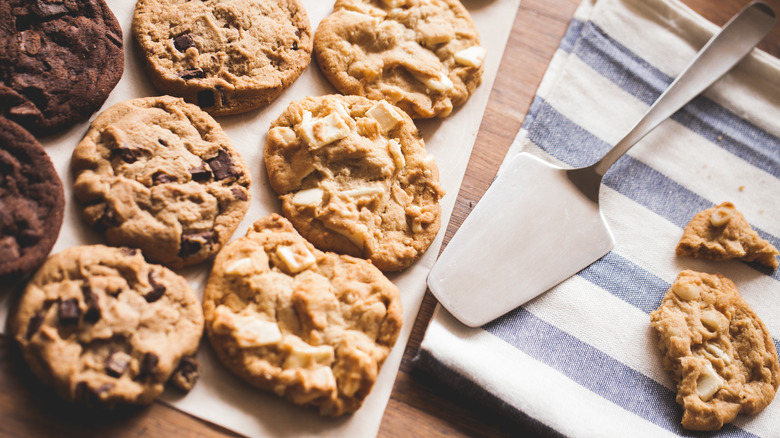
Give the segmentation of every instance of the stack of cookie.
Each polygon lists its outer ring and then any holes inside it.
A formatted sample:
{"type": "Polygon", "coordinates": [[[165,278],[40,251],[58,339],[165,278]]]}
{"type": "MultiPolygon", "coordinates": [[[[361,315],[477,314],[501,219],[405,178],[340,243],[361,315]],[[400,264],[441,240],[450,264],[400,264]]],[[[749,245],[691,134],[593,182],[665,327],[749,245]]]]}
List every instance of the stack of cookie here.
{"type": "MultiPolygon", "coordinates": [[[[137,0],[131,27],[149,79],[163,95],[137,98],[115,104],[98,115],[72,154],[73,188],[86,224],[112,246],[95,245],[70,248],[49,258],[27,284],[9,325],[34,373],[66,399],[93,405],[152,402],[169,380],[184,390],[193,387],[201,368],[194,358],[204,326],[221,362],[253,385],[335,417],[360,408],[399,334],[402,323],[400,291],[382,272],[405,270],[423,255],[440,229],[442,189],[434,156],[428,153],[413,119],[445,117],[469,98],[481,81],[485,53],[467,9],[457,0],[339,0],[314,34],[300,0],[210,0],[199,2],[137,0]],[[276,214],[257,220],[245,236],[227,244],[252,202],[250,169],[214,117],[244,113],[264,107],[281,95],[306,69],[314,52],[325,77],[343,94],[310,97],[290,103],[269,129],[263,157],[271,186],[279,196],[286,219],[276,214]],[[202,308],[189,285],[175,270],[213,260],[202,308]]],[[[1,53],[0,112],[40,136],[59,131],[87,118],[102,105],[123,71],[122,31],[103,0],[13,0],[0,6],[0,19],[10,50],[1,53]],[[54,33],[68,36],[60,46],[49,42],[54,33]]],[[[35,270],[52,248],[62,221],[62,185],[36,141],[0,118],[0,126],[18,147],[0,155],[0,163],[16,170],[2,181],[15,192],[0,199],[15,216],[0,216],[0,262],[19,277],[35,270]],[[50,185],[32,185],[39,175],[53,174],[50,185]],[[33,262],[20,255],[35,254],[33,262]]]]}
{"type": "MultiPolygon", "coordinates": [[[[780,365],[773,340],[766,326],[741,296],[734,282],[722,275],[683,270],[677,277],[658,308],[651,315],[651,323],[659,335],[659,347],[663,356],[663,366],[677,382],[677,401],[683,408],[682,426],[691,430],[718,430],[726,423],[733,421],[739,413],[756,414],[771,403],[780,384],[780,365]]],[[[717,261],[735,259],[751,262],[756,261],[773,269],[779,265],[776,256],[780,254],[776,248],[757,234],[731,202],[725,202],[697,214],[686,227],[676,250],[677,255],[717,261]]]]}

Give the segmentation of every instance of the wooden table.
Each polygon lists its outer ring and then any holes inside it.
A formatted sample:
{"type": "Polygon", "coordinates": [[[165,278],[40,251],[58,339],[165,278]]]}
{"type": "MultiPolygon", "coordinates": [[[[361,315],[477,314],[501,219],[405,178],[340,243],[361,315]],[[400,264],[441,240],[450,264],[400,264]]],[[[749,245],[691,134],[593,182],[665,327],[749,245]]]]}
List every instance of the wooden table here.
{"type": "MultiPolygon", "coordinates": [[[[444,239],[445,244],[486,190],[522,122],[545,70],[580,0],[522,0],[486,112],[451,220],[444,239]]],[[[138,436],[214,437],[237,436],[230,432],[189,416],[159,403],[129,411],[102,413],[86,412],[60,401],[47,389],[37,382],[13,352],[7,337],[0,337],[0,436],[19,437],[76,437],[99,436],[125,437],[138,436]]],[[[467,437],[533,436],[521,425],[469,400],[455,392],[432,376],[413,368],[410,361],[416,353],[436,303],[431,294],[427,292],[415,324],[379,433],[380,437],[467,437]]],[[[749,0],[682,0],[710,20],[721,25],[746,4],[749,0]]],[[[776,56],[780,56],[780,27],[776,29],[760,47],[776,56]]],[[[780,0],[766,0],[779,12],[780,0]]]]}

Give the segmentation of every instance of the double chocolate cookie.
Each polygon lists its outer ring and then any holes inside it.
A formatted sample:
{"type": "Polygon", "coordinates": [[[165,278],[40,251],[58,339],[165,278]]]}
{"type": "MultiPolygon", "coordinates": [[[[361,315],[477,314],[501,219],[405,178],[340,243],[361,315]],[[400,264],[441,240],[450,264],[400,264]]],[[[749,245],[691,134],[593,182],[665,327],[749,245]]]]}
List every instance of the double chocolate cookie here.
{"type": "Polygon", "coordinates": [[[87,118],[102,105],[122,75],[124,65],[122,31],[118,22],[103,0],[5,0],[0,3],[0,113],[23,126],[36,136],[42,136],[68,127],[87,118]]]}
{"type": "Polygon", "coordinates": [[[146,257],[174,268],[201,262],[215,254],[228,240],[243,217],[249,205],[250,174],[243,160],[217,122],[198,107],[170,96],[133,99],[114,105],[102,113],[92,122],[90,130],[73,152],[72,166],[75,176],[74,192],[83,206],[83,214],[88,224],[105,235],[110,244],[140,248],[146,257]]]}
{"type": "Polygon", "coordinates": [[[28,284],[20,299],[10,325],[12,333],[33,373],[46,384],[53,386],[57,393],[67,400],[93,405],[110,406],[118,403],[137,404],[150,404],[163,390],[167,380],[186,390],[190,389],[199,375],[199,365],[192,356],[196,353],[202,335],[203,317],[200,303],[184,278],[161,266],[148,264],[138,250],[97,245],[70,248],[49,258],[28,284]]]}
{"type": "Polygon", "coordinates": [[[0,279],[15,281],[39,266],[49,253],[57,239],[63,219],[64,195],[62,184],[46,152],[34,137],[18,125],[0,116],[0,279]]]}
{"type": "Polygon", "coordinates": [[[237,114],[268,104],[299,77],[310,61],[312,49],[312,34],[307,14],[299,0],[216,0],[194,1],[168,0],[139,0],[136,5],[133,23],[133,32],[146,62],[147,70],[155,86],[163,92],[182,97],[189,102],[197,104],[213,115],[237,114]]]}

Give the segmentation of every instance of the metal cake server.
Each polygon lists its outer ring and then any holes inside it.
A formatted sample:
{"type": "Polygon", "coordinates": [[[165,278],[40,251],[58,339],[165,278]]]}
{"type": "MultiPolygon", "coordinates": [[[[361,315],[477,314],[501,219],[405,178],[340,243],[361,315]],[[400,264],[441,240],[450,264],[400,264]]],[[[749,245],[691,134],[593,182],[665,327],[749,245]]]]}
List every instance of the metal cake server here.
{"type": "Polygon", "coordinates": [[[765,3],[753,2],[734,17],[703,47],[692,61],[650,108],[642,119],[601,159],[589,167],[570,169],[557,167],[524,152],[516,156],[499,171],[496,179],[446,247],[429,274],[427,283],[432,293],[449,312],[467,326],[480,326],[514,309],[580,271],[610,251],[614,245],[614,239],[599,209],[599,189],[602,178],[612,164],[645,135],[720,78],[752,50],[776,26],[775,12],[765,3]]]}

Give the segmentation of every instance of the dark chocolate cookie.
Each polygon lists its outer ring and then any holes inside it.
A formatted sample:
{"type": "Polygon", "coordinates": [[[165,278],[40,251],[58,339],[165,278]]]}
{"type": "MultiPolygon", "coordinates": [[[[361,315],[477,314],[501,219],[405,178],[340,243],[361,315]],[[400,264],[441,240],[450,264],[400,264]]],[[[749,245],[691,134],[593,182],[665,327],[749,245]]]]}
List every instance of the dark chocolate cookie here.
{"type": "Polygon", "coordinates": [[[63,220],[64,196],[62,184],[46,152],[33,136],[18,125],[0,116],[0,280],[15,280],[39,266],[49,253],[57,238],[63,220]]]}
{"type": "Polygon", "coordinates": [[[118,22],[103,0],[2,0],[0,4],[0,113],[23,126],[36,136],[46,135],[66,128],[79,121],[86,119],[101,106],[121,77],[124,67],[122,33],[118,22]]]}

